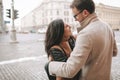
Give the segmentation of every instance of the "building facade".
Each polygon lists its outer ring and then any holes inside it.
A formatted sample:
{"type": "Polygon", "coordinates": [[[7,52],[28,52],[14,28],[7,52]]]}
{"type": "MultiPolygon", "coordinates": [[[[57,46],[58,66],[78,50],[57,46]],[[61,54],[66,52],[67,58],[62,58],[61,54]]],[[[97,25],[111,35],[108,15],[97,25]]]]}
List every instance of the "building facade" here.
{"type": "Polygon", "coordinates": [[[75,22],[75,21],[72,14],[70,7],[71,0],[70,2],[70,0],[44,0],[40,6],[39,6],[24,17],[22,18],[21,22],[22,30],[26,29],[31,30],[29,29],[34,29],[30,27],[34,27],[35,31],[36,30],[40,28],[44,28],[46,29],[49,23],[53,20],[57,18],[60,18],[64,20],[64,22],[65,22],[73,26],[75,22]]]}
{"type": "MultiPolygon", "coordinates": [[[[71,0],[44,0],[41,4],[40,6],[39,6],[28,14],[21,19],[21,30],[34,30],[32,29],[36,30],[44,28],[45,29],[46,29],[49,23],[53,20],[57,18],[60,18],[64,20],[64,22],[65,22],[71,25],[73,30],[77,29],[76,28],[76,22],[73,17],[72,10],[70,8],[71,0]]],[[[100,19],[101,19],[109,24],[114,29],[119,29],[120,31],[120,15],[119,17],[120,12],[120,8],[109,6],[101,4],[97,4],[99,5],[96,5],[96,12],[100,19]]]]}
{"type": "Polygon", "coordinates": [[[109,6],[102,4],[98,4],[96,8],[96,12],[100,19],[101,19],[109,24],[112,28],[112,29],[116,30],[120,30],[120,15],[119,17],[120,13],[120,8],[116,7],[109,6]]]}

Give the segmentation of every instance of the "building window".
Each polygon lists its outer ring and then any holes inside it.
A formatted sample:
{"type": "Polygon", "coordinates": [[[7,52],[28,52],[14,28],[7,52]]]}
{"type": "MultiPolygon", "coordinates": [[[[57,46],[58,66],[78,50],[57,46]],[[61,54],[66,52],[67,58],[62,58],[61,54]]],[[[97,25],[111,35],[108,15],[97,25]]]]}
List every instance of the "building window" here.
{"type": "Polygon", "coordinates": [[[70,5],[65,4],[64,7],[64,9],[69,9],[70,7],[69,8],[70,5]]]}
{"type": "Polygon", "coordinates": [[[69,16],[69,12],[68,10],[66,15],[69,16]]]}
{"type": "Polygon", "coordinates": [[[59,11],[57,9],[57,15],[59,15],[59,11]]]}
{"type": "Polygon", "coordinates": [[[69,11],[64,11],[64,16],[69,16],[69,11]]]}
{"type": "Polygon", "coordinates": [[[64,18],[65,23],[66,22],[66,18],[64,18]]]}
{"type": "Polygon", "coordinates": [[[51,22],[53,19],[54,18],[51,18],[51,22]]]}
{"type": "Polygon", "coordinates": [[[69,23],[69,18],[67,18],[67,23],[69,23]]]}

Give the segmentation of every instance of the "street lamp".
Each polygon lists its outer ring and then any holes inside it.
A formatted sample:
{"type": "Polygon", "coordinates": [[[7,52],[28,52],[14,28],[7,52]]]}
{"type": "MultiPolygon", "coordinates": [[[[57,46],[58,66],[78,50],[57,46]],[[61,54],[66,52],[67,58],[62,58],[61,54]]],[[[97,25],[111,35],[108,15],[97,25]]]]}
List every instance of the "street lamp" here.
{"type": "Polygon", "coordinates": [[[11,7],[11,15],[12,21],[12,25],[10,33],[11,42],[9,43],[18,43],[17,39],[16,38],[16,32],[14,24],[14,0],[12,0],[11,7]]]}

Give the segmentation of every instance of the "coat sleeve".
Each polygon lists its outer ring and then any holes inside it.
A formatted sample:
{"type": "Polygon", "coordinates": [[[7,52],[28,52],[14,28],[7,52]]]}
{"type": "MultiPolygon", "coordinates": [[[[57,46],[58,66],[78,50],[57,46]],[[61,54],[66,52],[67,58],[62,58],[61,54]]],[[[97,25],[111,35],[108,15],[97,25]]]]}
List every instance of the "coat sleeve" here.
{"type": "Polygon", "coordinates": [[[54,61],[49,63],[49,73],[52,75],[60,76],[63,77],[70,78],[74,77],[83,66],[85,63],[90,53],[92,47],[92,43],[89,37],[90,36],[82,35],[81,34],[77,37],[76,44],[76,45],[74,49],[73,50],[73,51],[67,61],[68,62],[56,62],[54,61]]]}
{"type": "MultiPolygon", "coordinates": [[[[117,56],[118,51],[116,41],[114,38],[113,46],[114,44],[113,49],[113,56],[117,56]]],[[[115,33],[113,33],[114,37],[115,39],[115,33]]]]}

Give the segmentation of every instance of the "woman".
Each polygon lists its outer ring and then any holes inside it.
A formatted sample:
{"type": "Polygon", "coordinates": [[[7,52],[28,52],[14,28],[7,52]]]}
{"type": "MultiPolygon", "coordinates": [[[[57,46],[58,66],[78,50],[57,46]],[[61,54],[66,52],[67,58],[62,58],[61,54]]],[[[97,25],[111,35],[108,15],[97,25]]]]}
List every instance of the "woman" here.
{"type": "MultiPolygon", "coordinates": [[[[47,53],[47,54],[49,61],[54,61],[52,60],[56,61],[60,61],[65,62],[68,58],[69,57],[71,52],[73,49],[75,45],[75,39],[72,35],[71,31],[71,27],[68,25],[64,23],[62,19],[57,19],[53,21],[49,24],[46,34],[45,41],[45,50],[47,53]]],[[[51,76],[48,74],[48,70],[45,66],[45,69],[50,80],[78,80],[74,78],[76,78],[79,76],[75,76],[73,79],[69,79],[58,77],[51,76]]]]}

